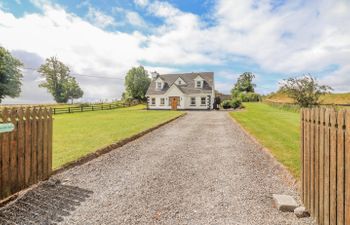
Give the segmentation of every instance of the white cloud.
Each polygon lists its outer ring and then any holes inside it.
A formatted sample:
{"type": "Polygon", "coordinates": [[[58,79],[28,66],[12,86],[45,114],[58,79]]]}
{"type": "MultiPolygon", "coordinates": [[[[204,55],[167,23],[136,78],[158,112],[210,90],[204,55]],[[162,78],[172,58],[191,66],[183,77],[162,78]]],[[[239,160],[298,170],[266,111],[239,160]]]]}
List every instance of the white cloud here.
{"type": "Polygon", "coordinates": [[[113,17],[109,16],[110,15],[105,14],[101,11],[91,6],[89,6],[88,9],[87,18],[95,25],[101,28],[105,28],[109,26],[115,26],[116,24],[116,22],[113,17]]]}
{"type": "MultiPolygon", "coordinates": [[[[129,34],[118,31],[108,32],[99,28],[114,27],[118,25],[113,18],[88,5],[90,13],[89,19],[90,23],[56,5],[48,5],[44,0],[31,0],[42,7],[43,14],[33,13],[17,18],[11,14],[0,10],[0,44],[11,50],[24,50],[30,53],[35,53],[43,59],[55,55],[71,67],[72,71],[83,74],[94,74],[121,78],[130,67],[135,66],[144,61],[165,72],[177,71],[176,66],[210,65],[225,66],[243,63],[257,65],[264,71],[283,74],[300,74],[321,71],[333,64],[338,66],[338,70],[326,76],[322,81],[326,81],[338,90],[347,90],[350,84],[349,76],[350,70],[350,3],[346,1],[288,1],[278,8],[273,8],[269,1],[233,1],[218,0],[215,7],[209,15],[212,21],[210,27],[200,15],[182,11],[165,1],[150,1],[134,0],[135,4],[143,7],[149,14],[159,18],[164,23],[157,27],[152,27],[151,34],[136,32],[129,34]]],[[[109,80],[79,77],[87,99],[112,98],[119,97],[123,89],[123,80],[109,80]]],[[[146,23],[140,15],[135,12],[119,8],[119,12],[125,15],[125,20],[136,26],[142,26],[146,23]]],[[[220,91],[228,91],[234,83],[218,82],[216,86],[220,91]]],[[[230,81],[220,69],[216,75],[230,81]]],[[[266,82],[267,77],[261,77],[256,82],[266,82]]],[[[145,67],[153,71],[152,67],[145,67]]]]}
{"type": "MultiPolygon", "coordinates": [[[[122,90],[123,92],[124,75],[130,67],[138,65],[138,57],[143,54],[139,46],[146,38],[139,33],[128,34],[124,33],[112,33],[106,32],[96,27],[74,15],[68,13],[61,8],[45,6],[44,15],[34,14],[27,14],[23,17],[19,18],[14,17],[12,14],[0,11],[0,44],[10,50],[24,50],[29,53],[34,53],[43,59],[52,56],[56,56],[62,61],[70,67],[73,72],[81,74],[118,78],[114,80],[82,77],[77,77],[85,93],[84,98],[88,100],[120,97],[122,90]],[[26,38],[23,38],[24,33],[26,38]]],[[[28,82],[24,80],[24,90],[36,87],[30,92],[42,91],[32,82],[28,82]]],[[[27,71],[24,77],[31,76],[27,71]]],[[[33,98],[37,101],[42,99],[33,98]]],[[[52,98],[47,98],[48,102],[52,98]]],[[[25,95],[29,92],[23,92],[25,95]]]]}
{"type": "Polygon", "coordinates": [[[147,0],[134,0],[134,3],[139,6],[142,7],[144,7],[149,4],[149,1],[147,0]]]}
{"type": "Polygon", "coordinates": [[[126,13],[126,17],[129,23],[135,26],[137,26],[142,27],[146,25],[145,21],[143,19],[137,12],[129,11],[126,13]]]}

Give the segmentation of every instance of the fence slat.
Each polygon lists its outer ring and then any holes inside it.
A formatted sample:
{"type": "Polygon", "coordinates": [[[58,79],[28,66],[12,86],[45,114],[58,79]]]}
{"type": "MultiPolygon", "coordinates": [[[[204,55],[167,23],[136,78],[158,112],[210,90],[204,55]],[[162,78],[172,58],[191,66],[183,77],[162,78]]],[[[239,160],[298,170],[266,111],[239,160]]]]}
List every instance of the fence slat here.
{"type": "Polygon", "coordinates": [[[31,117],[31,112],[29,108],[28,107],[25,111],[25,185],[27,186],[31,185],[30,184],[32,173],[31,166],[32,168],[32,133],[31,124],[32,126],[31,117]]]}
{"type": "Polygon", "coordinates": [[[345,195],[344,184],[345,177],[344,168],[344,162],[345,158],[344,149],[345,145],[344,144],[344,138],[345,136],[343,127],[345,126],[344,119],[345,112],[346,111],[342,110],[338,113],[338,117],[337,122],[338,122],[337,145],[337,225],[345,225],[344,222],[344,193],[345,195]]]}
{"type": "Polygon", "coordinates": [[[37,143],[38,141],[37,150],[37,168],[38,178],[40,181],[43,177],[43,146],[42,142],[43,138],[43,121],[42,116],[43,118],[43,112],[41,106],[38,111],[38,129],[37,127],[38,135],[37,139],[38,137],[37,143]]]}
{"type": "Polygon", "coordinates": [[[347,111],[346,114],[346,127],[345,146],[345,225],[350,224],[350,111],[347,111]]]}
{"type": "Polygon", "coordinates": [[[48,121],[48,153],[48,174],[51,174],[52,170],[52,150],[53,132],[53,122],[52,113],[52,109],[49,110],[48,121]]]}
{"type": "Polygon", "coordinates": [[[16,192],[18,189],[17,184],[18,186],[17,178],[18,172],[17,157],[18,153],[17,144],[17,132],[18,128],[17,125],[18,125],[16,120],[17,114],[16,110],[13,108],[12,107],[10,114],[10,118],[15,127],[15,131],[10,133],[10,166],[11,192],[16,192]]]}
{"type": "Polygon", "coordinates": [[[18,151],[18,156],[17,160],[18,164],[18,190],[20,190],[25,186],[24,175],[25,168],[24,165],[24,161],[25,157],[24,152],[24,141],[25,143],[24,134],[24,113],[22,108],[19,108],[17,112],[18,124],[17,129],[18,129],[17,133],[18,133],[17,143],[18,151]]]}
{"type": "Polygon", "coordinates": [[[318,108],[316,109],[315,110],[315,149],[314,151],[315,155],[314,159],[315,165],[315,175],[314,180],[315,184],[314,203],[314,212],[315,218],[318,218],[319,212],[319,170],[320,172],[319,165],[319,146],[320,138],[319,140],[320,132],[320,127],[319,123],[320,119],[320,109],[318,108]]]}
{"type": "Polygon", "coordinates": [[[309,111],[307,110],[305,110],[305,120],[304,125],[305,129],[304,146],[305,144],[304,151],[304,166],[305,170],[304,177],[304,191],[305,189],[304,198],[304,203],[306,208],[309,208],[308,201],[308,194],[309,190],[308,183],[308,172],[309,174],[308,159],[309,139],[308,134],[309,136],[309,111]]]}
{"type": "Polygon", "coordinates": [[[44,108],[43,113],[43,118],[42,122],[43,126],[42,128],[43,138],[42,143],[43,141],[43,161],[42,159],[43,167],[43,179],[46,179],[48,176],[48,153],[47,155],[48,151],[47,146],[48,145],[47,141],[47,121],[48,113],[46,108],[44,108]]]}
{"type": "Polygon", "coordinates": [[[325,111],[322,107],[320,110],[320,135],[319,140],[320,138],[320,143],[319,150],[320,148],[319,157],[319,165],[320,169],[319,174],[319,186],[320,184],[319,193],[319,215],[317,219],[318,223],[321,225],[325,224],[324,223],[324,164],[325,136],[325,132],[326,128],[325,123],[325,111]]]}
{"type": "Polygon", "coordinates": [[[337,223],[337,217],[336,219],[337,213],[337,163],[336,165],[337,159],[337,127],[336,129],[337,121],[337,113],[333,108],[331,111],[330,120],[331,124],[330,133],[330,182],[330,206],[329,204],[330,212],[330,224],[332,225],[337,223]]]}
{"type": "MultiPolygon", "coordinates": [[[[10,139],[10,134],[8,133],[3,133],[1,134],[2,138],[2,144],[1,142],[2,148],[1,146],[2,154],[2,166],[1,170],[2,178],[2,186],[1,197],[3,198],[7,196],[11,193],[10,184],[10,178],[9,174],[10,166],[10,153],[9,155],[10,149],[10,145],[9,147],[10,139]]],[[[2,112],[2,119],[4,123],[8,122],[9,114],[8,110],[6,107],[2,112]]]]}
{"type": "Polygon", "coordinates": [[[326,109],[325,118],[325,143],[324,162],[324,169],[325,167],[324,176],[324,225],[329,225],[329,204],[330,206],[329,197],[329,193],[330,185],[329,187],[330,177],[330,150],[330,130],[329,126],[330,120],[330,109],[326,109]]]}
{"type": "MultiPolygon", "coordinates": [[[[300,127],[301,131],[300,140],[300,148],[301,166],[301,179],[303,182],[304,178],[304,143],[305,132],[304,127],[304,114],[305,110],[303,109],[301,109],[300,114],[300,127]]],[[[302,181],[301,185],[302,201],[304,201],[304,186],[302,181]]]]}
{"type": "Polygon", "coordinates": [[[38,125],[37,116],[37,110],[38,109],[34,108],[32,113],[32,117],[33,119],[31,120],[32,124],[31,123],[32,132],[31,130],[32,136],[32,147],[31,145],[32,153],[32,160],[31,165],[32,177],[31,184],[36,183],[38,179],[37,168],[37,148],[38,144],[37,139],[37,123],[38,125]]]}
{"type": "Polygon", "coordinates": [[[310,177],[310,211],[313,215],[314,213],[314,199],[315,189],[314,191],[315,183],[315,178],[314,180],[315,174],[315,160],[314,155],[315,148],[314,150],[315,144],[315,108],[312,108],[311,110],[311,114],[310,129],[311,127],[310,134],[310,177]]]}

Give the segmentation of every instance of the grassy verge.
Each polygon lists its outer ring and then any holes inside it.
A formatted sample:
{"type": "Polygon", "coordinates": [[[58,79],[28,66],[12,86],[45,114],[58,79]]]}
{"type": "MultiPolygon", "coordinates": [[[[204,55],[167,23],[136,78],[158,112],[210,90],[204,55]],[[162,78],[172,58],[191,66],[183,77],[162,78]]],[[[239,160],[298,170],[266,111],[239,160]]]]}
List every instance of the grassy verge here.
{"type": "MultiPolygon", "coordinates": [[[[350,104],[350,93],[330,93],[332,94],[327,94],[320,97],[321,104],[350,104]]],[[[276,93],[267,97],[267,100],[283,103],[292,103],[294,102],[293,99],[292,99],[285,94],[281,93],[276,93]]]]}
{"type": "Polygon", "coordinates": [[[53,156],[53,169],[57,169],[66,163],[77,159],[100,148],[129,137],[167,121],[183,113],[182,112],[170,111],[150,111],[142,110],[145,106],[140,105],[132,107],[113,110],[68,114],[56,115],[54,119],[53,156]]]}
{"type": "Polygon", "coordinates": [[[232,112],[231,116],[247,130],[251,134],[257,138],[265,147],[269,149],[275,158],[289,169],[294,176],[298,179],[300,175],[300,156],[299,143],[300,139],[299,124],[299,114],[297,113],[279,109],[262,103],[245,103],[246,110],[237,112],[232,112]]]}

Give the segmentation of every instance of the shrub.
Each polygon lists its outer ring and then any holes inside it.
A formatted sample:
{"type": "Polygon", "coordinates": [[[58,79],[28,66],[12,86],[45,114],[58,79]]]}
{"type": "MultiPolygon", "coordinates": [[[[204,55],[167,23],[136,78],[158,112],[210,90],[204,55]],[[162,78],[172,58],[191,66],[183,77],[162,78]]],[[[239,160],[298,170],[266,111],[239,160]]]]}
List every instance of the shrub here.
{"type": "Polygon", "coordinates": [[[229,100],[224,100],[221,104],[221,106],[225,109],[231,108],[232,106],[231,101],[229,100]]]}
{"type": "Polygon", "coordinates": [[[244,93],[246,92],[243,92],[239,93],[237,97],[243,102],[257,102],[261,100],[261,96],[260,95],[256,93],[250,92],[244,93]]]}
{"type": "Polygon", "coordinates": [[[240,108],[242,105],[242,101],[240,99],[236,98],[234,100],[233,98],[230,102],[232,108],[235,109],[240,108]]]}

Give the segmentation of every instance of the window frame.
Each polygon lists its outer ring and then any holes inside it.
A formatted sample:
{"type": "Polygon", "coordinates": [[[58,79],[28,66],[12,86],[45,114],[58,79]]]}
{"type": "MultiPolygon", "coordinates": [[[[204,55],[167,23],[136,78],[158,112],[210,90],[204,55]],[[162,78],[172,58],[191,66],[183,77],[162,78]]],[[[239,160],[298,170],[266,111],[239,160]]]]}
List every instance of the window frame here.
{"type": "Polygon", "coordinates": [[[158,89],[162,89],[162,83],[161,82],[157,82],[156,87],[158,89]]]}
{"type": "Polygon", "coordinates": [[[190,100],[190,106],[196,106],[196,97],[191,97],[190,100]],[[194,103],[193,101],[194,99],[194,103]]]}
{"type": "Polygon", "coordinates": [[[160,98],[160,105],[164,106],[165,104],[165,98],[160,98]]]}
{"type": "Polygon", "coordinates": [[[205,106],[206,104],[206,97],[201,97],[201,106],[205,106]],[[204,102],[203,104],[203,100],[204,98],[204,102]]]}
{"type": "Polygon", "coordinates": [[[152,98],[151,99],[151,105],[156,105],[156,98],[154,97],[152,98]]]}
{"type": "Polygon", "coordinates": [[[197,80],[196,83],[196,88],[201,88],[202,86],[202,81],[197,80]],[[198,84],[199,84],[199,85],[198,86],[198,84]]]}

